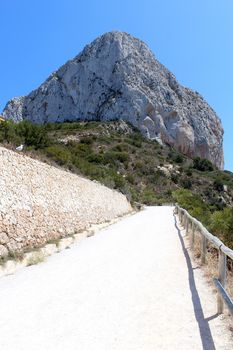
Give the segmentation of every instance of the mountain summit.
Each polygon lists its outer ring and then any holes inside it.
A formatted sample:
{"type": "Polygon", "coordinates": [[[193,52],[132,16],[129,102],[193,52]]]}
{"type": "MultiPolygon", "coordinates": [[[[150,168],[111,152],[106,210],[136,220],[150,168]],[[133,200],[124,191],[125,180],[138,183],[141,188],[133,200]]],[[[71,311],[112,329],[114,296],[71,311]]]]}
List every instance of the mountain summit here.
{"type": "Polygon", "coordinates": [[[186,155],[193,157],[199,156],[211,160],[218,168],[222,169],[224,164],[222,143],[223,139],[223,130],[219,119],[216,114],[199,93],[193,91],[180,85],[173,74],[155,59],[154,55],[146,44],[126,33],[120,32],[110,32],[101,36],[85,47],[83,51],[52,74],[40,87],[24,97],[16,97],[8,102],[3,112],[5,118],[17,121],[28,119],[36,123],[57,122],[81,120],[100,120],[104,121],[122,119],[131,123],[150,139],[155,139],[162,144],[167,144],[174,147],[186,155]]]}

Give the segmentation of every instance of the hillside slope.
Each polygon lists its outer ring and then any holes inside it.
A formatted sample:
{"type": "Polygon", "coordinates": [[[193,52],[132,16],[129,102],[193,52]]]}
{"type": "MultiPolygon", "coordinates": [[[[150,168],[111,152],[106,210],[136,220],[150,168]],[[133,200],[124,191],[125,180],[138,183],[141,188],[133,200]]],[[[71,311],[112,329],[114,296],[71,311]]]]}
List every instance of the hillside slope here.
{"type": "Polygon", "coordinates": [[[0,124],[0,141],[7,147],[15,147],[21,143],[25,144],[24,152],[33,157],[38,158],[53,165],[63,167],[75,173],[97,181],[111,188],[116,189],[126,195],[132,204],[139,203],[150,205],[177,202],[205,224],[212,232],[217,234],[227,245],[233,247],[233,212],[232,208],[233,192],[233,174],[228,171],[220,171],[207,160],[198,158],[190,159],[168,146],[161,146],[157,141],[149,140],[141,135],[138,130],[123,121],[111,122],[83,122],[37,125],[24,121],[17,124],[10,122],[0,124]]]}

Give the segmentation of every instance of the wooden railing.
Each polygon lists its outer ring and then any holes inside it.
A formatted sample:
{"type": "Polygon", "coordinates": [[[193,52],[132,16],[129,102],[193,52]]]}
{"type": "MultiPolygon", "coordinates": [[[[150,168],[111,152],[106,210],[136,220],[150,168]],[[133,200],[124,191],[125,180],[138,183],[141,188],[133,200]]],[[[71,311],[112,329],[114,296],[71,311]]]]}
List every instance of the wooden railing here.
{"type": "Polygon", "coordinates": [[[195,241],[196,234],[199,233],[201,238],[201,263],[206,264],[207,244],[208,240],[219,252],[218,269],[218,277],[213,279],[216,288],[218,292],[217,307],[218,314],[223,313],[224,302],[233,317],[233,302],[228,294],[226,290],[226,281],[227,261],[227,257],[233,260],[233,251],[223,244],[223,242],[209,232],[198,220],[193,217],[184,209],[176,205],[175,208],[175,212],[178,216],[180,222],[189,236],[190,236],[190,244],[192,249],[195,241]]]}

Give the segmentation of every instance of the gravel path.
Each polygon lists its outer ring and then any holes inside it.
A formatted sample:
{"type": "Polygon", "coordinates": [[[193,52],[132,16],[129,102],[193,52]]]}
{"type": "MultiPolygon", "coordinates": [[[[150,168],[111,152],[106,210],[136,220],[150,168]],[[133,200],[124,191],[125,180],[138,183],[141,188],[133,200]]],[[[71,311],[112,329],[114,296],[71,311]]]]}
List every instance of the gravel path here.
{"type": "Polygon", "coordinates": [[[172,207],[151,207],[139,213],[124,219],[97,234],[62,252],[53,256],[43,263],[26,268],[14,275],[1,278],[0,283],[0,350],[116,350],[150,350],[175,349],[184,350],[193,349],[197,350],[232,349],[233,343],[225,321],[216,316],[216,297],[206,282],[200,270],[193,268],[183,242],[182,233],[176,228],[172,207]]]}

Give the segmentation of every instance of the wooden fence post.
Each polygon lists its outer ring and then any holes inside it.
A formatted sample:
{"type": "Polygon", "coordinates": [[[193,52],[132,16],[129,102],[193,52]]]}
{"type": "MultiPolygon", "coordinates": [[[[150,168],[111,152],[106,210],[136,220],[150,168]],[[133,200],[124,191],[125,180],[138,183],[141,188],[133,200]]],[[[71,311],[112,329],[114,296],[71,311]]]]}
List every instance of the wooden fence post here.
{"type": "Polygon", "coordinates": [[[183,227],[184,218],[184,214],[185,213],[181,212],[181,224],[183,227]]]}
{"type": "Polygon", "coordinates": [[[191,241],[191,250],[194,246],[195,240],[195,226],[194,222],[192,222],[192,226],[191,241]]]}
{"type": "Polygon", "coordinates": [[[179,223],[181,221],[180,210],[177,206],[178,214],[179,223]]]}
{"type": "Polygon", "coordinates": [[[190,226],[191,222],[189,218],[187,218],[187,226],[186,227],[187,235],[189,235],[190,226]]]}
{"type": "Polygon", "coordinates": [[[184,230],[185,232],[184,232],[186,236],[186,230],[187,221],[187,217],[184,213],[184,225],[183,223],[184,230]]]}
{"type": "Polygon", "coordinates": [[[188,219],[187,214],[185,217],[185,224],[184,225],[185,233],[187,236],[187,231],[188,219]]]}
{"type": "Polygon", "coordinates": [[[187,216],[185,229],[186,231],[186,235],[188,235],[189,229],[189,219],[187,216]]]}
{"type": "Polygon", "coordinates": [[[201,264],[205,264],[206,260],[206,255],[207,245],[207,241],[206,237],[202,234],[201,243],[201,264]]]}
{"type": "MultiPolygon", "coordinates": [[[[219,268],[218,279],[222,286],[225,288],[226,282],[226,256],[220,249],[219,251],[219,268]]],[[[217,303],[218,312],[219,314],[223,313],[223,310],[224,304],[221,296],[218,292],[217,303]]]]}

